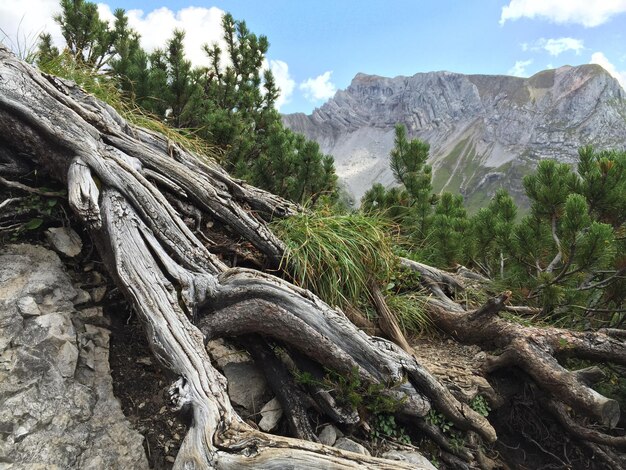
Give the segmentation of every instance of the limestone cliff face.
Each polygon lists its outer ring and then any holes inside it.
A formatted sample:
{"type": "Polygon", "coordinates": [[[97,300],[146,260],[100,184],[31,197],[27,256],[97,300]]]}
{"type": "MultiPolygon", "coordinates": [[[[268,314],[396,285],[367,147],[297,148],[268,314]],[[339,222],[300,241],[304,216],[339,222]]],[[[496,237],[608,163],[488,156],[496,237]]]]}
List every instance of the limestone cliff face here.
{"type": "Polygon", "coordinates": [[[507,76],[467,75],[445,72],[420,73],[410,77],[389,78],[358,74],[346,90],[338,91],[333,98],[310,115],[298,114],[284,115],[285,126],[318,142],[323,151],[334,156],[338,173],[345,182],[351,194],[358,200],[373,182],[393,185],[393,178],[388,168],[388,156],[393,145],[394,127],[398,122],[406,125],[410,137],[418,137],[430,143],[435,190],[461,191],[471,209],[482,205],[498,187],[505,186],[522,202],[521,178],[533,168],[540,158],[555,158],[564,162],[575,163],[578,147],[591,143],[603,148],[626,148],[626,94],[617,81],[598,65],[583,65],[576,67],[567,66],[541,72],[527,79],[507,76]]]}

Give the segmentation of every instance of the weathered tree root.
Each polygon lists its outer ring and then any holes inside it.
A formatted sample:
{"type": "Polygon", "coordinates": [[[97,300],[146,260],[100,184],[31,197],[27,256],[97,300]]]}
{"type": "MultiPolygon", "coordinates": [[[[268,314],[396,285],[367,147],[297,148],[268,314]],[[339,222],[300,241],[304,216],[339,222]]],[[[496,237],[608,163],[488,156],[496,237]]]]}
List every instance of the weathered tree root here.
{"type": "Polygon", "coordinates": [[[431,318],[437,326],[460,341],[469,344],[477,344],[487,349],[503,351],[497,356],[488,357],[485,366],[485,372],[489,373],[503,367],[516,366],[524,370],[542,390],[554,398],[556,416],[568,431],[578,437],[588,436],[594,442],[621,447],[623,440],[597,431],[588,430],[584,432],[585,427],[576,423],[564,410],[563,404],[569,405],[578,414],[591,418],[606,428],[612,429],[620,419],[620,410],[617,402],[598,393],[588,385],[589,380],[597,376],[593,370],[569,371],[558,362],[557,358],[562,359],[572,357],[602,362],[607,361],[622,365],[626,364],[626,342],[599,332],[576,332],[563,329],[522,326],[503,319],[496,314],[504,308],[510,294],[506,293],[492,299],[478,310],[460,312],[447,310],[445,302],[431,308],[431,318]]]}
{"type": "Polygon", "coordinates": [[[283,245],[248,207],[267,215],[286,215],[299,209],[288,202],[231,178],[212,162],[203,163],[156,134],[129,126],[112,108],[87,95],[74,85],[54,77],[44,76],[0,47],[0,142],[13,161],[25,160],[67,185],[69,203],[89,228],[107,268],[143,322],[150,346],[160,362],[181,377],[172,389],[172,397],[179,407],[189,408],[194,418],[177,456],[174,468],[370,468],[410,468],[405,464],[354,454],[311,442],[261,433],[246,425],[233,409],[226,393],[225,380],[212,366],[204,346],[204,335],[189,321],[198,313],[205,315],[204,329],[208,335],[257,332],[248,326],[255,308],[263,308],[287,334],[300,327],[299,348],[310,355],[324,355],[324,360],[342,370],[357,369],[364,381],[398,385],[398,391],[408,396],[406,416],[424,416],[429,403],[421,394],[422,389],[458,427],[475,430],[488,440],[495,440],[495,431],[484,418],[456,400],[410,356],[387,341],[368,338],[339,313],[312,295],[279,279],[254,271],[231,269],[209,252],[187,227],[168,199],[178,198],[217,219],[258,248],[274,263],[283,255],[283,245]],[[410,381],[401,383],[406,374],[410,381]]]}
{"type": "Polygon", "coordinates": [[[463,311],[463,307],[452,301],[446,292],[453,293],[464,289],[464,284],[460,279],[453,275],[442,270],[411,260],[404,258],[400,258],[400,265],[405,268],[420,274],[421,278],[421,283],[429,290],[432,295],[448,309],[452,311],[463,311]]]}
{"type": "Polygon", "coordinates": [[[543,404],[545,407],[570,434],[581,440],[612,447],[622,450],[626,450],[626,436],[611,436],[593,429],[586,428],[578,423],[571,417],[564,404],[556,401],[552,399],[543,404]]]}
{"type": "Polygon", "coordinates": [[[593,453],[594,458],[605,463],[607,469],[621,469],[626,468],[626,457],[623,453],[619,454],[608,448],[592,442],[587,441],[583,441],[584,445],[593,453]]]}
{"type": "MultiPolygon", "coordinates": [[[[578,371],[569,371],[559,364],[557,359],[574,358],[625,365],[626,361],[626,333],[622,330],[600,330],[596,332],[577,332],[564,329],[523,326],[506,320],[498,316],[499,311],[506,310],[510,292],[491,299],[477,310],[467,311],[442,292],[444,287],[451,292],[464,286],[454,276],[447,276],[442,271],[408,260],[403,260],[403,267],[420,272],[423,284],[435,295],[428,302],[434,324],[463,343],[480,345],[488,349],[497,349],[503,351],[497,356],[488,357],[485,366],[485,372],[491,372],[503,367],[517,366],[526,371],[542,389],[579,412],[609,428],[615,427],[620,416],[619,406],[616,401],[602,396],[590,387],[590,383],[601,379],[598,368],[590,368],[578,371]]],[[[523,309],[534,315],[535,310],[523,309]]]]}
{"type": "Polygon", "coordinates": [[[506,320],[497,315],[503,309],[533,315],[538,311],[527,307],[509,308],[506,304],[511,293],[505,293],[489,301],[478,310],[468,311],[446,295],[463,289],[463,284],[457,276],[468,277],[460,272],[455,276],[447,275],[440,270],[408,260],[402,260],[403,267],[420,272],[422,284],[434,295],[428,302],[431,318],[436,326],[463,343],[480,345],[487,350],[501,350],[499,356],[488,356],[484,366],[484,372],[489,373],[501,368],[515,366],[525,371],[548,397],[544,406],[571,436],[592,447],[593,451],[608,463],[615,462],[616,458],[609,449],[625,450],[626,437],[609,434],[597,428],[612,429],[620,419],[620,409],[617,402],[598,393],[590,386],[603,379],[603,372],[596,366],[574,371],[568,370],[559,363],[559,359],[574,358],[589,360],[601,363],[610,362],[623,366],[626,362],[626,330],[602,329],[596,332],[577,332],[564,329],[523,326],[506,320]],[[577,415],[595,420],[599,425],[591,424],[572,415],[570,408],[577,415]]]}
{"type": "Polygon", "coordinates": [[[268,344],[258,334],[250,337],[244,337],[243,345],[253,357],[255,361],[264,373],[270,387],[278,399],[280,403],[292,436],[314,442],[320,442],[314,432],[307,414],[307,405],[310,401],[297,386],[294,379],[285,365],[276,356],[268,344]]]}
{"type": "Polygon", "coordinates": [[[445,415],[462,429],[474,429],[490,442],[496,438],[493,429],[484,418],[465,405],[459,402],[412,357],[391,342],[371,338],[354,328],[347,318],[326,306],[309,293],[269,276],[253,271],[232,268],[220,277],[220,289],[204,307],[208,312],[198,323],[204,334],[220,336],[233,336],[258,332],[280,340],[319,362],[337,371],[347,374],[356,369],[365,383],[399,383],[398,388],[409,398],[403,403],[402,413],[418,417],[424,417],[430,407],[406,384],[400,383],[406,373],[410,383],[428,396],[445,415]]]}

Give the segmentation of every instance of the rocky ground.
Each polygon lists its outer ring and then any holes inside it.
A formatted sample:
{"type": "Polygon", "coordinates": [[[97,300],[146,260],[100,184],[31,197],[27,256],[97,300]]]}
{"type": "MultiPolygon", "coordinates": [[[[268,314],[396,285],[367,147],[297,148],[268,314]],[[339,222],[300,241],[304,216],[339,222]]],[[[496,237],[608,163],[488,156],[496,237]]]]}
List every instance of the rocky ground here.
{"type": "Polygon", "coordinates": [[[123,305],[106,309],[111,322],[111,336],[110,361],[115,395],[120,401],[124,413],[133,428],[144,436],[144,447],[150,467],[156,470],[171,468],[181,442],[186,433],[187,427],[170,405],[168,391],[173,379],[153,358],[146,341],[143,329],[134,316],[123,305]]]}
{"type": "MultiPolygon", "coordinates": [[[[91,249],[83,247],[80,237],[70,229],[60,228],[47,233],[45,244],[56,249],[58,254],[47,247],[27,244],[7,245],[0,249],[0,424],[0,467],[12,469],[75,468],[88,469],[117,468],[134,469],[151,468],[159,470],[171,468],[187,428],[186,417],[173,410],[169,401],[168,388],[176,379],[155,361],[150,351],[141,325],[101,268],[91,249]]],[[[240,415],[249,423],[265,431],[287,433],[280,405],[270,390],[262,372],[246,352],[223,340],[213,340],[206,345],[214,364],[227,377],[229,395],[240,415]]],[[[416,463],[425,468],[432,467],[413,447],[388,439],[368,440],[362,429],[340,429],[319,419],[315,429],[321,442],[351,451],[382,456],[416,463]]]]}
{"type": "Polygon", "coordinates": [[[113,393],[108,354],[110,333],[107,320],[98,306],[90,306],[92,299],[88,291],[75,288],[58,255],[42,247],[22,244],[5,246],[0,253],[0,424],[0,464],[11,469],[30,468],[74,468],[89,469],[118,468],[137,469],[148,468],[141,434],[130,425],[113,393]]]}
{"type": "MultiPolygon", "coordinates": [[[[58,254],[45,247],[25,244],[7,245],[0,250],[0,467],[12,469],[55,468],[89,468],[170,469],[187,429],[186,417],[172,410],[167,389],[176,379],[155,361],[148,347],[142,326],[105,274],[89,247],[73,251],[49,236],[45,243],[62,251],[58,254]]],[[[487,452],[520,464],[512,468],[529,469],[547,465],[562,465],[573,468],[593,460],[587,451],[575,443],[559,439],[559,428],[541,409],[531,387],[513,389],[511,384],[525,382],[504,376],[487,382],[480,372],[486,355],[477,346],[466,346],[434,335],[412,339],[411,343],[421,362],[462,400],[470,402],[478,397],[488,397],[488,404],[498,403],[498,409],[486,409],[499,433],[498,444],[487,452]]],[[[228,394],[241,416],[249,423],[263,430],[281,434],[287,433],[280,405],[271,392],[261,371],[245,351],[222,339],[208,342],[207,347],[214,364],[228,378],[228,394]]],[[[386,437],[372,439],[367,427],[359,426],[340,429],[319,417],[314,426],[321,443],[357,452],[415,462],[425,468],[430,465],[419,453],[425,453],[434,459],[426,441],[421,449],[386,437]]],[[[396,430],[420,442],[419,435],[398,423],[396,430]]],[[[65,241],[72,243],[70,234],[64,232],[65,241]]]]}
{"type": "MultiPolygon", "coordinates": [[[[149,349],[141,324],[106,275],[90,247],[74,246],[82,243],[76,233],[65,229],[51,232],[38,241],[49,247],[24,244],[7,245],[0,249],[0,467],[12,469],[61,468],[99,469],[103,468],[170,469],[187,429],[186,417],[170,407],[168,388],[176,379],[155,361],[149,349]]],[[[461,399],[470,403],[478,397],[487,397],[489,405],[497,404],[497,409],[485,409],[500,436],[495,448],[486,449],[490,456],[501,455],[521,469],[538,468],[547,465],[560,465],[564,468],[604,468],[587,466],[594,457],[577,443],[561,440],[559,428],[538,405],[537,391],[508,376],[494,376],[489,384],[480,373],[486,355],[477,346],[465,346],[435,334],[412,339],[411,343],[421,363],[461,399]]],[[[271,392],[261,371],[247,353],[233,343],[214,339],[207,347],[214,364],[227,378],[229,396],[240,414],[247,422],[263,430],[281,434],[288,433],[280,405],[271,392]]],[[[430,465],[420,453],[436,458],[425,440],[419,448],[399,442],[398,436],[405,434],[419,444],[419,434],[397,422],[398,437],[373,439],[366,425],[340,429],[324,421],[321,414],[313,425],[321,443],[357,452],[415,462],[425,468],[430,465]]]]}

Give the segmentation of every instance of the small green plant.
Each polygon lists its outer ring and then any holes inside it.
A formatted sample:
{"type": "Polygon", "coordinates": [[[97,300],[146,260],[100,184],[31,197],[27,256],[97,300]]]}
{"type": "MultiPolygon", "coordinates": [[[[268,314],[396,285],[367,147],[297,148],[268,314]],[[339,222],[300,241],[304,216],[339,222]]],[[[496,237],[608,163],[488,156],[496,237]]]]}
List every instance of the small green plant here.
{"type": "MultiPolygon", "coordinates": [[[[389,282],[387,285],[385,290],[392,293],[399,294],[410,292],[422,291],[423,287],[421,283],[421,274],[417,271],[406,269],[399,269],[393,271],[390,275],[389,282]]],[[[399,257],[409,257],[411,254],[398,245],[394,245],[392,248],[395,255],[399,257]]],[[[398,242],[403,242],[403,238],[398,238],[398,242]]]]}
{"type": "Polygon", "coordinates": [[[486,418],[490,414],[491,409],[485,397],[481,395],[477,395],[470,401],[470,407],[475,411],[486,418]]]}
{"type": "Polygon", "coordinates": [[[371,436],[376,439],[388,439],[397,441],[404,444],[411,444],[411,440],[403,427],[397,424],[393,415],[387,414],[376,414],[372,420],[371,436]]]}
{"type": "Polygon", "coordinates": [[[23,225],[22,224],[22,229],[30,231],[31,230],[35,230],[39,228],[43,223],[43,219],[39,218],[33,218],[28,221],[28,222],[23,225]]]}
{"type": "Polygon", "coordinates": [[[50,197],[39,194],[29,194],[25,196],[17,198],[11,206],[11,219],[10,226],[5,226],[2,231],[2,240],[8,240],[14,242],[20,239],[24,234],[37,232],[37,231],[46,227],[46,222],[61,219],[64,215],[59,203],[59,197],[65,196],[65,191],[55,191],[45,187],[35,188],[44,193],[49,193],[50,197]]]}
{"type": "Polygon", "coordinates": [[[454,431],[451,431],[449,441],[452,447],[457,451],[458,451],[462,450],[466,443],[462,433],[454,431]]]}
{"type": "MultiPolygon", "coordinates": [[[[431,409],[426,418],[427,421],[433,425],[438,427],[442,433],[446,435],[447,439],[450,444],[456,451],[460,451],[466,444],[463,433],[455,428],[452,422],[449,421],[444,415],[437,411],[431,409]]],[[[489,408],[485,402],[480,402],[479,400],[477,407],[482,407],[482,411],[488,413],[489,408]]],[[[481,414],[484,414],[477,410],[475,410],[481,414]]],[[[486,414],[482,415],[486,417],[486,414]]]]}
{"type": "Polygon", "coordinates": [[[449,433],[453,427],[453,423],[449,421],[444,415],[437,411],[433,409],[431,409],[426,417],[426,420],[433,425],[438,427],[443,433],[449,434],[449,433]]]}
{"type": "Polygon", "coordinates": [[[357,369],[353,369],[349,374],[343,374],[326,368],[325,376],[320,380],[316,378],[311,374],[307,372],[296,372],[295,375],[296,382],[305,385],[313,385],[321,387],[332,393],[339,404],[350,406],[359,410],[363,410],[371,414],[377,415],[383,413],[392,413],[398,410],[403,401],[385,394],[387,387],[385,384],[365,384],[362,382],[357,369]]]}
{"type": "Polygon", "coordinates": [[[327,369],[324,380],[324,384],[335,392],[335,396],[338,402],[345,405],[349,405],[357,409],[361,407],[366,396],[357,370],[353,369],[350,374],[346,375],[327,369]]]}

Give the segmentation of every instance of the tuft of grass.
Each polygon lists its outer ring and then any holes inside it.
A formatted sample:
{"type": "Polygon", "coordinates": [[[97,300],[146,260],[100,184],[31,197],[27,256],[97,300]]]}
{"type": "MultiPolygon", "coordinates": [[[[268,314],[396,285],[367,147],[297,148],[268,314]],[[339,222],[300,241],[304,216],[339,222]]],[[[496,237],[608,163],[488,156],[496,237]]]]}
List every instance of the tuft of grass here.
{"type": "Polygon", "coordinates": [[[389,234],[393,228],[381,218],[356,213],[339,215],[331,213],[327,210],[323,209],[314,212],[305,212],[273,222],[273,230],[285,243],[286,249],[282,267],[291,274],[295,283],[314,292],[329,304],[343,306],[357,303],[368,292],[368,284],[373,280],[383,283],[387,281],[397,262],[391,248],[391,240],[389,234]]]}
{"type": "Polygon", "coordinates": [[[219,160],[219,150],[205,140],[197,136],[194,130],[173,128],[159,118],[144,111],[131,100],[122,93],[118,86],[116,78],[107,72],[98,72],[76,61],[66,50],[57,57],[47,62],[39,64],[40,70],[45,73],[73,81],[84,90],[112,107],[127,121],[136,126],[161,134],[170,141],[174,142],[202,159],[219,160]]]}
{"type": "Polygon", "coordinates": [[[420,335],[433,331],[434,326],[424,306],[426,302],[426,298],[416,293],[406,293],[404,294],[393,294],[387,295],[385,299],[391,311],[395,313],[399,321],[400,326],[405,334],[412,333],[420,335]]]}
{"type": "Polygon", "coordinates": [[[31,64],[34,63],[37,56],[37,46],[39,37],[42,31],[35,31],[25,32],[22,26],[25,15],[23,15],[18,23],[15,35],[10,35],[2,28],[0,28],[0,43],[4,44],[7,47],[20,59],[31,64]]]}

